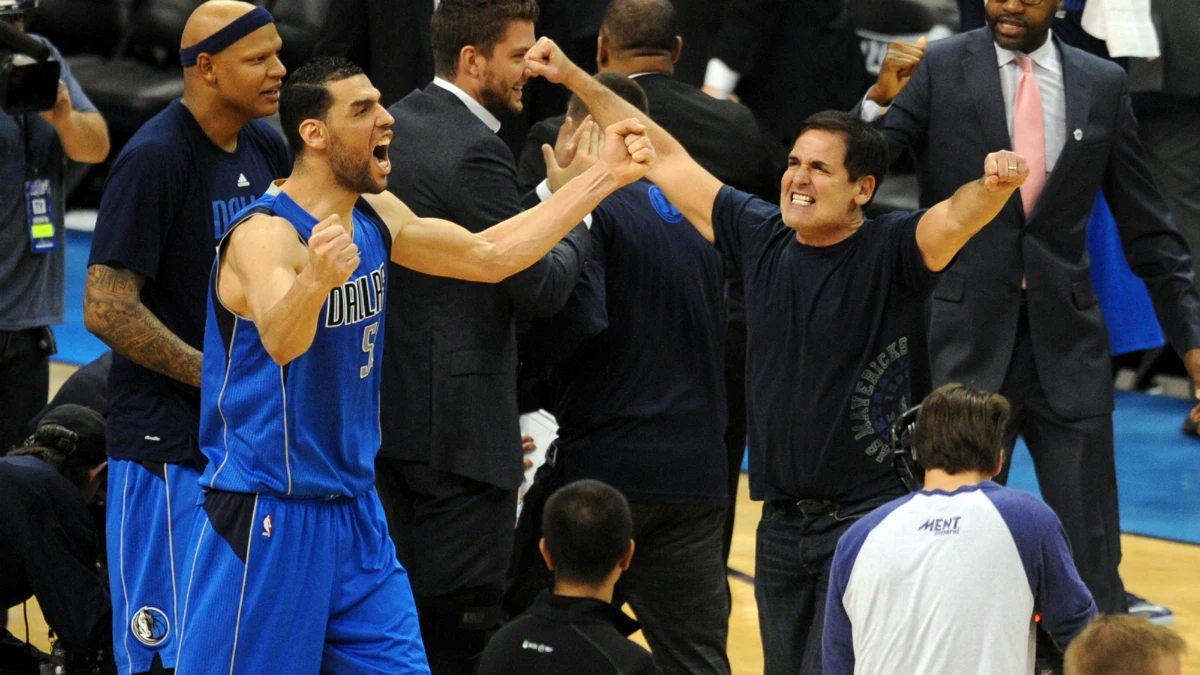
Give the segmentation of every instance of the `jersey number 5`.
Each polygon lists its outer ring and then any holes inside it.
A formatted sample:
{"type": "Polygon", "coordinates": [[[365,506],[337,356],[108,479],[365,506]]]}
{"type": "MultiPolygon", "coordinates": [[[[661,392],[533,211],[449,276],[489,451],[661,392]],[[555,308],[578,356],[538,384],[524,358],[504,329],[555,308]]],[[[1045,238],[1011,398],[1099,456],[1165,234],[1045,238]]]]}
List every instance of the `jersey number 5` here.
{"type": "Polygon", "coordinates": [[[362,350],[368,354],[368,363],[364,366],[360,367],[360,378],[366,378],[372,370],[374,361],[374,352],[377,335],[379,331],[379,322],[377,321],[366,326],[363,333],[362,350]]]}

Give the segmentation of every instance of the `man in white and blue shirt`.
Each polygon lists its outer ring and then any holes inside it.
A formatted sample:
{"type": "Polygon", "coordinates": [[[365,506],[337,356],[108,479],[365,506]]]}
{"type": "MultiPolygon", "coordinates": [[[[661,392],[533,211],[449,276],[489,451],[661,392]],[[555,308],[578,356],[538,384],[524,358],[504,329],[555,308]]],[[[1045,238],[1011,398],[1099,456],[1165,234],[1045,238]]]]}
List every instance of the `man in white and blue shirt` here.
{"type": "Polygon", "coordinates": [[[1058,645],[1064,648],[1097,613],[1092,597],[1078,575],[1061,523],[1052,510],[1033,495],[1003,487],[989,480],[1002,466],[1001,438],[1010,408],[1004,397],[950,383],[931,393],[922,404],[913,438],[918,460],[926,470],[924,489],[881,506],[851,527],[839,542],[832,566],[825,620],[823,661],[825,675],[882,673],[899,674],[974,673],[980,675],[1030,673],[1035,667],[1035,616],[1058,645]]]}

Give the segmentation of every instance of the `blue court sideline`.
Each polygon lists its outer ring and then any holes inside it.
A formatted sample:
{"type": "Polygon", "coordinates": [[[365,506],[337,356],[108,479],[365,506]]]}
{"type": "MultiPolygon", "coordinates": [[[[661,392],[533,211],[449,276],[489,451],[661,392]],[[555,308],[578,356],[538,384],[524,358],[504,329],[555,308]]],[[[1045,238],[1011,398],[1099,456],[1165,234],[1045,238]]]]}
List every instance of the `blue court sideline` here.
{"type": "MultiPolygon", "coordinates": [[[[1200,545],[1200,438],[1187,438],[1178,429],[1190,406],[1188,402],[1171,398],[1118,391],[1115,418],[1115,436],[1122,525],[1123,532],[1186,542],[1200,545]]],[[[82,303],[91,233],[67,230],[67,270],[66,325],[55,328],[59,349],[58,360],[76,364],[86,363],[103,353],[105,346],[86,331],[83,324],[82,303]]],[[[1030,458],[1022,442],[1015,453],[1009,485],[1037,493],[1036,480],[1030,458]]]]}

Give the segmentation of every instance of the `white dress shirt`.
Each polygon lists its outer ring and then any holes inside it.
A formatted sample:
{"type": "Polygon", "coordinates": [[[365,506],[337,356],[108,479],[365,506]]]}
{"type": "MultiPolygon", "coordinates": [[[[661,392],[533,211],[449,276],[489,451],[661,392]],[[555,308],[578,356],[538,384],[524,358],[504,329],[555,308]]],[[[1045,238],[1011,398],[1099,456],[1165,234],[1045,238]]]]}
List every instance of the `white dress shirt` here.
{"type": "MultiPolygon", "coordinates": [[[[1046,170],[1048,174],[1052,171],[1064,146],[1067,134],[1063,75],[1060,53],[1049,37],[1043,45],[1028,55],[1033,61],[1033,72],[1039,88],[1042,102],[1044,119],[1046,160],[1046,170]]],[[[1013,108],[1022,70],[1015,58],[1024,54],[1004,49],[993,42],[997,55],[1002,93],[1004,100],[1008,134],[1011,140],[1013,131],[1013,108]]],[[[861,119],[870,123],[887,112],[890,106],[880,106],[864,96],[861,108],[861,119]]]]}

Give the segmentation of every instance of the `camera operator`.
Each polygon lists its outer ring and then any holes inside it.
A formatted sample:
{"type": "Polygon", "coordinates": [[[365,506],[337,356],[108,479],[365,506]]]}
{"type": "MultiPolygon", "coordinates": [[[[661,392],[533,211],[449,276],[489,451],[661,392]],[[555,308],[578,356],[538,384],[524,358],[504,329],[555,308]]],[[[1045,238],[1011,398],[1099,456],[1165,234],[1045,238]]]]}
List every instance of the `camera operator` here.
{"type": "MultiPolygon", "coordinates": [[[[47,413],[25,446],[0,459],[0,606],[7,610],[35,596],[47,623],[68,653],[92,663],[99,652],[111,654],[111,608],[109,595],[96,564],[99,551],[98,533],[86,506],[96,491],[107,466],[104,418],[89,408],[68,403],[47,413]]],[[[0,675],[36,673],[47,657],[0,629],[0,675]]]]}
{"type": "MultiPolygon", "coordinates": [[[[55,47],[39,35],[30,36],[48,46],[54,59],[62,65],[55,104],[38,113],[11,114],[0,110],[0,411],[0,455],[23,440],[22,426],[46,404],[49,387],[49,357],[56,350],[51,325],[64,322],[64,239],[65,183],[67,160],[90,163],[103,162],[110,148],[106,123],[80,87],[55,47]]],[[[0,0],[0,20],[23,32],[37,0],[0,0]]],[[[0,56],[12,50],[0,42],[0,56]]]]}

